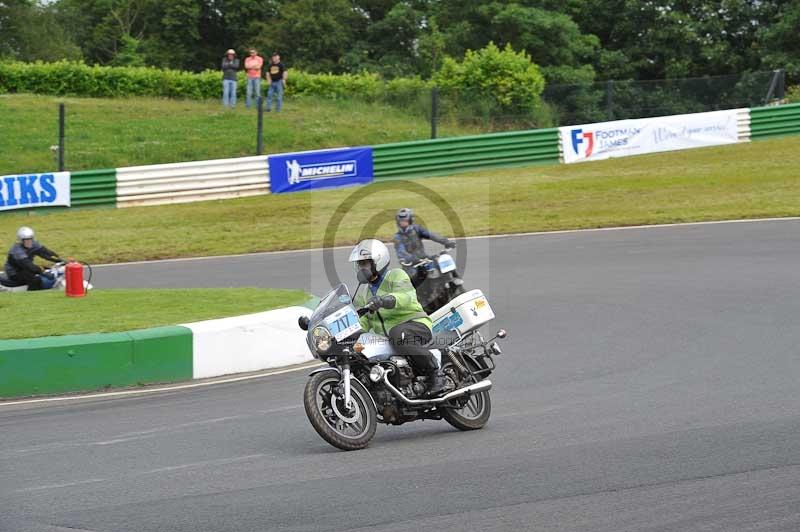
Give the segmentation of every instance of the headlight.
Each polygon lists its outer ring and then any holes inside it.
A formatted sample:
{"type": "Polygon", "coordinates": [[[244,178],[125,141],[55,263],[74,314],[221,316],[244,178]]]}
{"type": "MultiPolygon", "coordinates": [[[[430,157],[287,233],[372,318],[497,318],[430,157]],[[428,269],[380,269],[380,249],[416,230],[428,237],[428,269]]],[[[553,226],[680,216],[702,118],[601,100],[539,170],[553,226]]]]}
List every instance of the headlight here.
{"type": "Polygon", "coordinates": [[[327,328],[319,326],[313,329],[312,334],[315,347],[318,352],[323,353],[329,351],[332,345],[333,337],[327,328]]]}
{"type": "Polygon", "coordinates": [[[375,365],[377,366],[373,366],[369,374],[369,377],[372,382],[377,382],[383,379],[385,372],[384,368],[379,365],[375,365]]]}

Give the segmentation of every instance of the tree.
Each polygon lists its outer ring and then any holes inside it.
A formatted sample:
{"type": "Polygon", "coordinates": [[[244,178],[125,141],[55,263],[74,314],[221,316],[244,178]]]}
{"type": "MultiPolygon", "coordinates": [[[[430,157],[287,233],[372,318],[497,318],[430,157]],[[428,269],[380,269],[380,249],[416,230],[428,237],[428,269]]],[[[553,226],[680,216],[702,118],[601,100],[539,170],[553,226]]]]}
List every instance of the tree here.
{"type": "Polygon", "coordinates": [[[359,23],[359,16],[353,9],[348,0],[287,0],[279,9],[277,17],[273,20],[258,23],[257,27],[266,38],[260,41],[270,48],[276,49],[295,66],[300,67],[311,72],[341,72],[339,61],[354,39],[354,29],[359,23]]]}
{"type": "Polygon", "coordinates": [[[534,7],[528,7],[514,3],[493,2],[482,8],[492,33],[498,37],[498,44],[503,45],[508,44],[529,53],[536,64],[540,65],[547,80],[552,83],[568,83],[594,77],[590,62],[600,47],[599,39],[593,35],[583,34],[578,26],[569,15],[534,7]]]}
{"type": "Polygon", "coordinates": [[[787,80],[791,83],[800,84],[800,37],[800,2],[788,2],[777,10],[771,19],[758,30],[758,51],[763,54],[763,62],[766,67],[774,69],[785,68],[787,73],[787,80]]]}
{"type": "Polygon", "coordinates": [[[0,56],[25,61],[53,61],[64,59],[76,60],[81,58],[81,52],[60,21],[53,6],[26,0],[0,0],[0,56]]]}

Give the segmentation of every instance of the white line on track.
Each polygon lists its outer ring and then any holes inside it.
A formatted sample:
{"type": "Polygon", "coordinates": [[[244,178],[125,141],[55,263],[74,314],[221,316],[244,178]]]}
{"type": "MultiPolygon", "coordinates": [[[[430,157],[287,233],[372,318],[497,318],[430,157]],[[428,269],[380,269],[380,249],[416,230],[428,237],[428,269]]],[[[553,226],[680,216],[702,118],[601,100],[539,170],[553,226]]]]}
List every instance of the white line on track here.
{"type": "Polygon", "coordinates": [[[244,381],[309,369],[323,365],[316,361],[287,369],[274,370],[256,374],[222,379],[153,388],[145,388],[141,389],[79,395],[39,398],[0,402],[0,408],[8,406],[38,403],[48,403],[92,399],[102,399],[115,397],[146,394],[182,390],[221,384],[244,381]]]}
{"type": "Polygon", "coordinates": [[[93,483],[102,482],[106,480],[101,478],[95,478],[91,479],[58,484],[54,484],[25,488],[17,490],[18,493],[25,492],[30,492],[62,488],[71,487],[79,485],[89,484],[93,483]]]}
{"type": "MultiPolygon", "coordinates": [[[[791,221],[799,221],[800,217],[779,217],[777,218],[761,218],[690,222],[642,225],[560,230],[518,233],[508,233],[493,235],[485,235],[464,237],[463,240],[483,239],[506,238],[536,236],[561,235],[565,234],[649,229],[728,224],[791,221]]],[[[302,249],[273,251],[211,256],[176,258],[147,261],[138,261],[93,265],[93,268],[154,264],[174,262],[182,262],[249,257],[296,253],[308,253],[321,251],[326,248],[302,249]]],[[[349,249],[353,246],[338,246],[328,249],[349,249]]]]}

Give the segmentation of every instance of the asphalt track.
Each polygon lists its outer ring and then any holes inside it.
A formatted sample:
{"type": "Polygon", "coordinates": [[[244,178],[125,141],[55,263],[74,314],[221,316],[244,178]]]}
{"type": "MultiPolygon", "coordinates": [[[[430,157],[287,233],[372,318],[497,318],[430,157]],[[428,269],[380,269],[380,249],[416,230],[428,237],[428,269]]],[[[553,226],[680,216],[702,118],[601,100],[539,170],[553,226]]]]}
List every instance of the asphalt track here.
{"type": "MultiPolygon", "coordinates": [[[[800,531],[800,301],[800,221],[779,221],[469,240],[468,284],[485,287],[501,325],[510,330],[495,381],[493,417],[484,430],[463,434],[438,421],[380,428],[370,449],[352,453],[339,452],[322,441],[307,423],[300,401],[305,371],[191,390],[112,399],[0,407],[0,531],[262,531],[425,530],[448,531],[800,531]]],[[[291,253],[222,260],[181,261],[98,269],[97,286],[225,286],[229,285],[304,286],[318,293],[324,283],[316,253],[291,253]]]]}

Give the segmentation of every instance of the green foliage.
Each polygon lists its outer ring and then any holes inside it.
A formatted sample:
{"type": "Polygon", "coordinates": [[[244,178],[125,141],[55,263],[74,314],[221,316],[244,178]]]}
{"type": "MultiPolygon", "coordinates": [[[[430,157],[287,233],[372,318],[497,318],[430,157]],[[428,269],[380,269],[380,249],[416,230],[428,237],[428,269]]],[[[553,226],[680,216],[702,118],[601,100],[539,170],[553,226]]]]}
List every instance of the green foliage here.
{"type": "Polygon", "coordinates": [[[125,67],[144,66],[144,59],[140,51],[141,41],[128,34],[122,36],[121,43],[121,48],[109,65],[116,66],[125,67]]]}
{"type": "Polygon", "coordinates": [[[441,70],[436,74],[434,80],[444,93],[461,100],[488,102],[504,113],[529,113],[537,108],[544,88],[544,77],[526,52],[515,52],[509,43],[502,51],[491,41],[485,48],[475,51],[468,50],[461,63],[449,57],[444,60],[441,70]]]}
{"type": "Polygon", "coordinates": [[[800,85],[795,85],[787,89],[785,97],[789,103],[800,103],[800,85]]]}
{"type": "Polygon", "coordinates": [[[764,62],[766,66],[773,68],[785,68],[789,80],[795,83],[800,83],[800,29],[800,2],[795,1],[786,3],[769,24],[765,24],[760,31],[760,36],[763,42],[764,62]]]}
{"type": "Polygon", "coordinates": [[[217,98],[220,90],[220,76],[217,72],[209,71],[198,74],[171,70],[162,70],[151,67],[115,67],[89,66],[79,63],[62,61],[53,63],[36,62],[32,63],[8,62],[0,63],[0,86],[4,92],[103,97],[154,96],[199,99],[217,98]]]}
{"type": "MultiPolygon", "coordinates": [[[[219,97],[221,76],[219,72],[210,70],[199,73],[174,70],[165,70],[152,67],[120,67],[90,66],[80,63],[62,61],[53,63],[0,62],[0,92],[13,93],[27,93],[69,96],[102,97],[152,96],[194,99],[211,99],[219,97]]],[[[289,80],[288,90],[292,95],[321,97],[327,99],[354,99],[369,102],[384,102],[403,106],[415,101],[422,95],[427,101],[431,84],[418,78],[399,78],[387,81],[374,73],[365,72],[357,74],[315,74],[292,69],[289,80]]],[[[239,90],[244,91],[245,74],[240,72],[239,90]]],[[[134,44],[131,55],[123,54],[117,57],[136,59],[134,44]]]]}
{"type": "Polygon", "coordinates": [[[265,46],[269,43],[272,48],[289,53],[295,58],[294,65],[310,72],[333,72],[340,71],[339,60],[355,38],[355,29],[358,22],[358,16],[348,0],[287,0],[279,9],[275,19],[259,22],[256,27],[265,38],[256,36],[256,42],[265,46]]]}
{"type": "Polygon", "coordinates": [[[46,5],[27,0],[7,0],[0,2],[0,58],[8,58],[27,61],[36,60],[51,61],[66,58],[75,60],[82,59],[81,51],[68,31],[60,22],[56,12],[46,5]]]}

